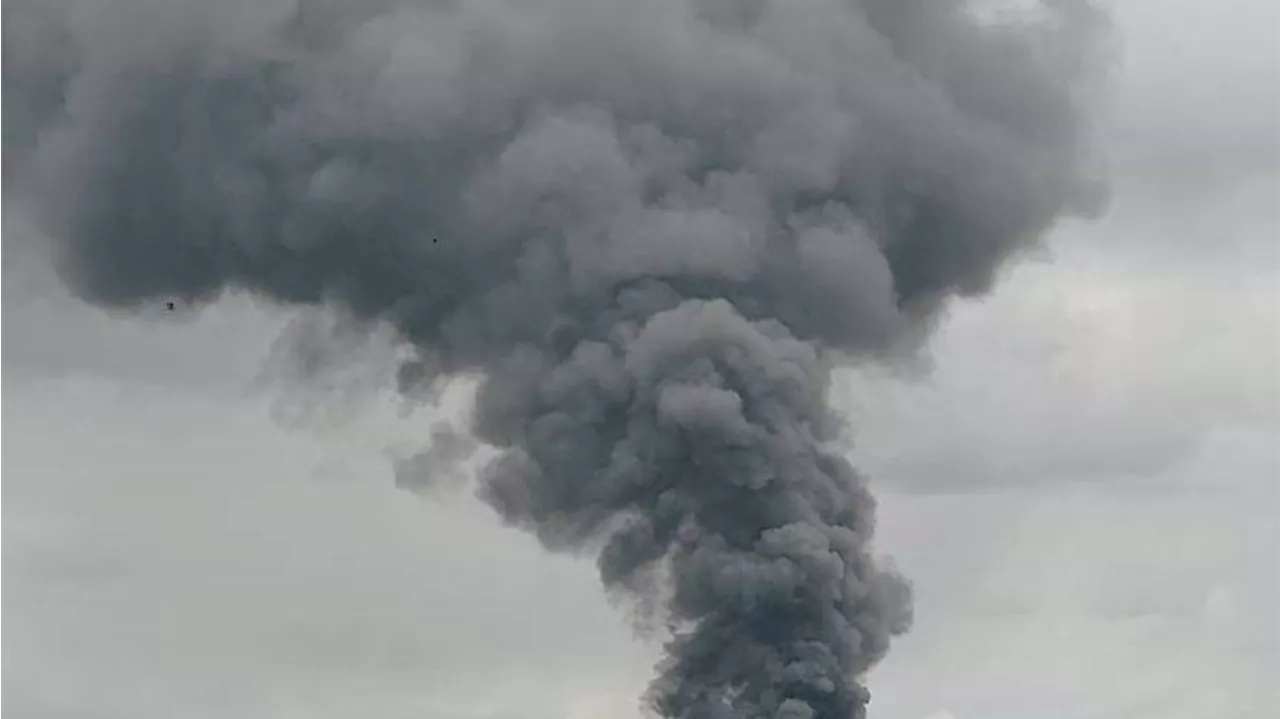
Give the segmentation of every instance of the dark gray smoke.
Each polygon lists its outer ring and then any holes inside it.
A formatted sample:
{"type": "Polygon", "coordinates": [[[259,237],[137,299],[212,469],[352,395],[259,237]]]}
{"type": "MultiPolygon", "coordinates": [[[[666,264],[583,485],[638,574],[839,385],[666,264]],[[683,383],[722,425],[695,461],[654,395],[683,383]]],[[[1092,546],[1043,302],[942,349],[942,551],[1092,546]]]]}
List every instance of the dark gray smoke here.
{"type": "MultiPolygon", "coordinates": [[[[659,604],[673,631],[648,700],[662,716],[683,719],[845,719],[864,716],[869,694],[859,680],[910,622],[910,588],[872,559],[874,503],[864,480],[831,445],[840,426],[824,399],[836,357],[888,355],[920,339],[948,296],[984,292],[999,267],[1064,214],[1086,211],[1095,191],[1085,170],[1081,113],[1100,23],[1088,0],[1063,0],[981,17],[964,3],[921,0],[8,0],[4,5],[5,179],[40,216],[67,284],[86,301],[125,309],[170,300],[207,303],[229,288],[250,289],[276,302],[334,307],[360,323],[388,323],[419,352],[400,372],[406,392],[459,371],[481,376],[473,432],[501,452],[482,474],[482,496],[509,522],[533,532],[551,550],[598,551],[600,576],[611,590],[659,604]]],[[[466,442],[440,450],[454,461],[466,442]]]]}

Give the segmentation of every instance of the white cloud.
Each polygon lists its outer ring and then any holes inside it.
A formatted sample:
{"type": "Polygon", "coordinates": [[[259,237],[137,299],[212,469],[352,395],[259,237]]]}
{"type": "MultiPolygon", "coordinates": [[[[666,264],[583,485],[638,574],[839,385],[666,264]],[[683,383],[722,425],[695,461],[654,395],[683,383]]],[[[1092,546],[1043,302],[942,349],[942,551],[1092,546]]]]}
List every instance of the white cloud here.
{"type": "Polygon", "coordinates": [[[853,426],[857,453],[889,485],[944,492],[1041,482],[1145,479],[1173,471],[1193,460],[1202,443],[1222,432],[1280,429],[1280,279],[1280,266],[1223,274],[1184,268],[1181,274],[1102,270],[1097,255],[1065,256],[1055,265],[1029,265],[1016,270],[993,299],[958,306],[935,342],[936,366],[926,377],[897,382],[877,371],[863,371],[845,379],[839,393],[856,419],[853,426]]]}
{"type": "Polygon", "coordinates": [[[646,672],[649,659],[598,591],[590,566],[544,555],[529,537],[497,526],[488,511],[460,498],[423,502],[393,488],[380,445],[336,438],[288,433],[272,423],[266,408],[111,382],[5,382],[6,407],[23,417],[5,426],[5,609],[13,619],[5,650],[21,660],[5,668],[5,705],[81,717],[90,709],[104,716],[423,716],[553,716],[577,696],[646,672]],[[315,481],[309,473],[329,452],[347,457],[356,474],[345,481],[315,481]]]}

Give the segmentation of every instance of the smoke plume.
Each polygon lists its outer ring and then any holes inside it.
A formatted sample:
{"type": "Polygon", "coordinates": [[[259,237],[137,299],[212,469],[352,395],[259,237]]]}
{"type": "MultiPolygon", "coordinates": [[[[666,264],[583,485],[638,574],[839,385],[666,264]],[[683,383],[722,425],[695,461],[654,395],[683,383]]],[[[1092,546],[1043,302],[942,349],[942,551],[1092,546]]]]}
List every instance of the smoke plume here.
{"type": "Polygon", "coordinates": [[[281,304],[326,306],[361,324],[392,327],[418,353],[399,372],[404,392],[464,371],[481,378],[471,432],[500,453],[481,473],[481,495],[507,522],[532,532],[551,551],[591,551],[609,590],[659,605],[672,632],[646,702],[668,719],[846,719],[865,716],[869,694],[860,679],[911,621],[909,585],[873,558],[874,501],[863,478],[831,445],[841,427],[825,399],[833,364],[847,358],[886,356],[918,343],[949,297],[985,292],[1002,262],[1029,246],[1061,215],[1088,212],[1098,193],[1087,171],[1083,114],[1101,22],[1088,0],[1049,0],[1036,7],[981,13],[963,2],[915,0],[9,0],[4,7],[4,128],[6,193],[21,193],[48,235],[61,277],[79,298],[126,310],[165,301],[208,303],[228,289],[250,290],[281,304]]]}

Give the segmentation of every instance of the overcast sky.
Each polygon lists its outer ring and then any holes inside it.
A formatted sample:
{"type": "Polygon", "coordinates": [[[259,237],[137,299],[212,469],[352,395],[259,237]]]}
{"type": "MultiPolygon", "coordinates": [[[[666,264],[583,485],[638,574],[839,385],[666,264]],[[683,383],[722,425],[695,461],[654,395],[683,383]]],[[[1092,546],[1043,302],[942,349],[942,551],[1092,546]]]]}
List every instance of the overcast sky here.
{"type": "MultiPolygon", "coordinates": [[[[1115,194],[1107,218],[1058,228],[1048,257],[1012,269],[992,297],[958,306],[931,346],[929,372],[854,369],[842,376],[835,398],[854,418],[854,457],[872,475],[882,501],[881,547],[917,584],[917,624],[870,678],[877,719],[1259,719],[1280,716],[1280,561],[1280,137],[1280,4],[1269,0],[1126,0],[1118,10],[1124,64],[1106,129],[1115,194]]],[[[62,297],[37,258],[23,254],[21,208],[5,208],[3,432],[4,708],[12,719],[402,717],[437,719],[624,719],[632,717],[655,655],[599,591],[591,563],[546,555],[459,490],[419,498],[394,486],[391,468],[400,444],[430,432],[432,412],[399,415],[394,406],[342,388],[381,380],[380,354],[346,369],[338,390],[318,400],[277,381],[272,344],[293,319],[237,297],[194,317],[112,318],[62,297]]]]}

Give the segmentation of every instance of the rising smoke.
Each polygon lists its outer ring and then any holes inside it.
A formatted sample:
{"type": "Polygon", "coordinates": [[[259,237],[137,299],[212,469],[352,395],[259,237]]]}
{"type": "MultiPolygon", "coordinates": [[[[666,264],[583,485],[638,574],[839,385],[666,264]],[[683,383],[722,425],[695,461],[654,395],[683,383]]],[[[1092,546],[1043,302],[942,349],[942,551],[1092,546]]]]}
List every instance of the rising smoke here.
{"type": "MultiPolygon", "coordinates": [[[[864,716],[869,696],[860,679],[911,621],[910,587],[871,556],[875,505],[865,481],[831,445],[841,427],[825,399],[833,364],[841,358],[885,356],[919,342],[949,296],[985,292],[998,268],[1064,214],[1087,212],[1097,193],[1085,166],[1083,103],[1093,81],[1100,19],[1088,0],[1061,0],[982,19],[962,2],[909,0],[11,0],[4,4],[4,126],[6,193],[20,194],[44,226],[61,275],[76,295],[99,305],[130,309],[176,297],[185,303],[213,302],[225,289],[248,289],[281,304],[328,306],[361,323],[391,325],[418,353],[400,372],[404,391],[462,371],[481,376],[472,433],[500,453],[482,472],[480,492],[506,521],[534,533],[549,550],[594,552],[606,587],[659,605],[673,632],[646,701],[669,719],[847,719],[864,716]]],[[[446,455],[466,451],[470,441],[453,437],[446,455]]]]}

